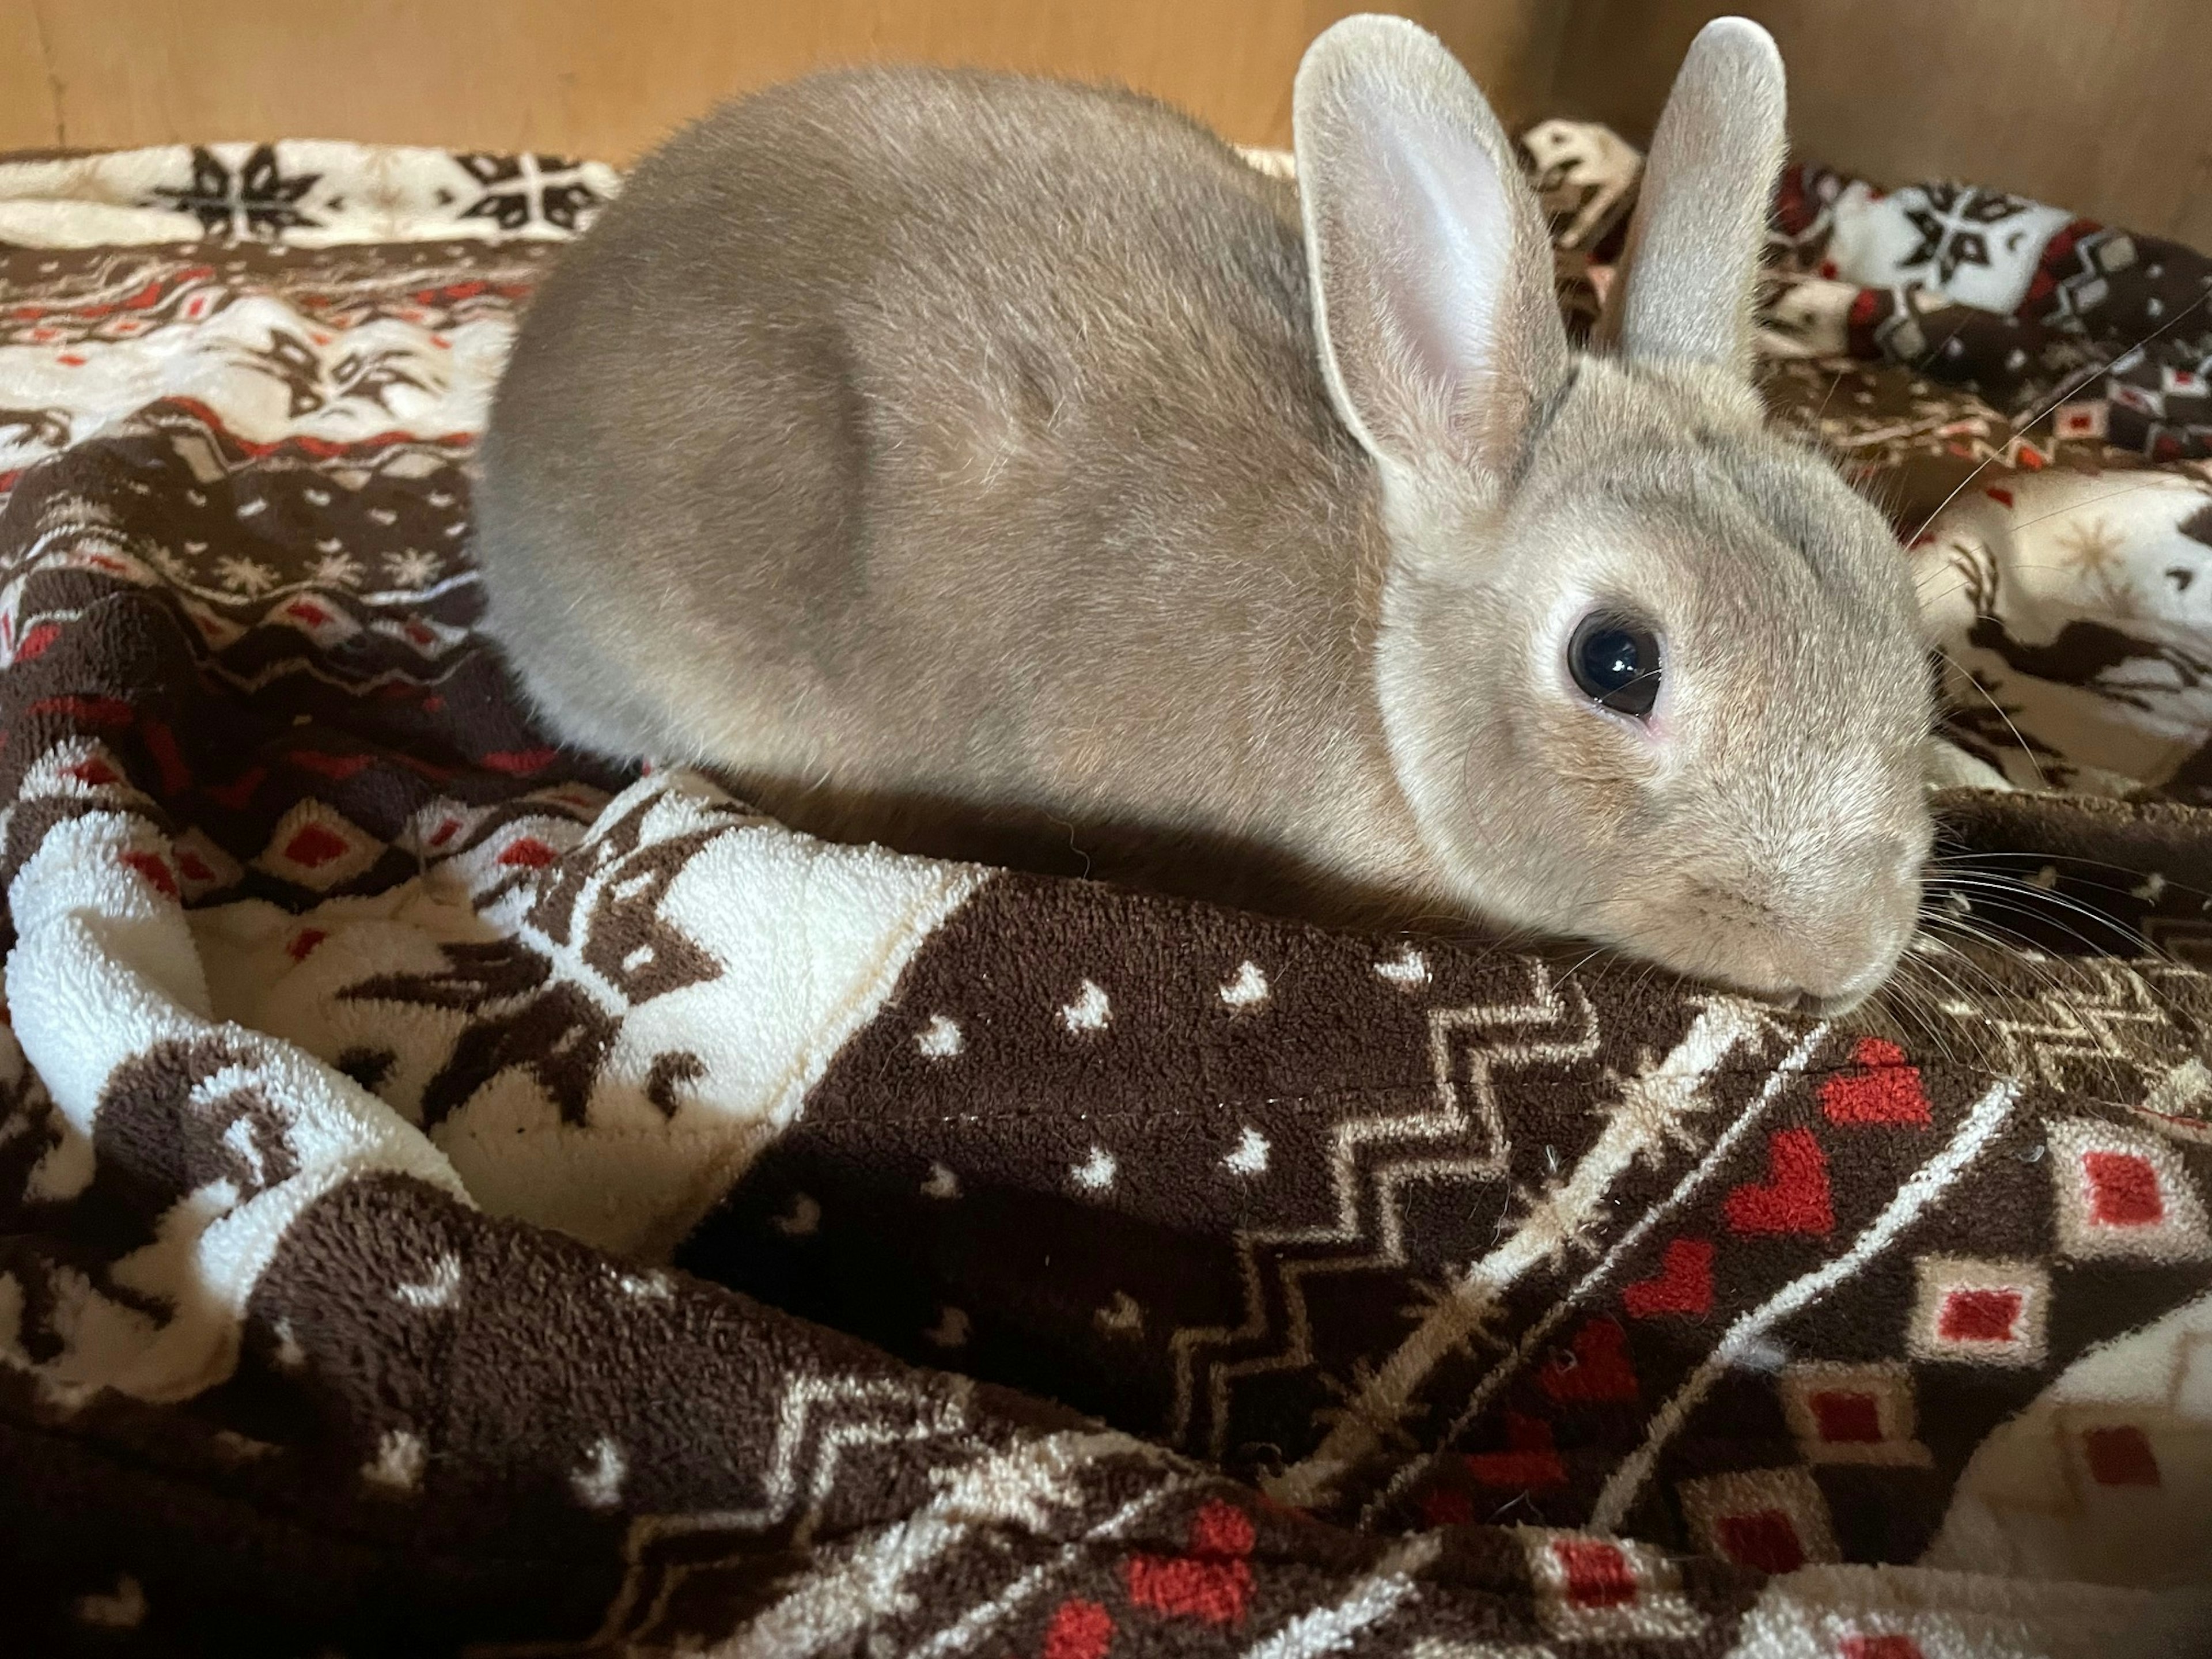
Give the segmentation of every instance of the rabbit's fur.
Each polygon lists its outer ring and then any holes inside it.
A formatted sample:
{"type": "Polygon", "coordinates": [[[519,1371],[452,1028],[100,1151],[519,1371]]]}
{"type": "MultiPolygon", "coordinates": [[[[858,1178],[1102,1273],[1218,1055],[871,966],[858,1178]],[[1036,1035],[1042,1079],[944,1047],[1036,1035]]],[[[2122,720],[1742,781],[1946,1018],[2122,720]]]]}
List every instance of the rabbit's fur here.
{"type": "Polygon", "coordinates": [[[1781,66],[1763,32],[1729,19],[1699,36],[1661,125],[1599,356],[1570,351],[1538,208],[1489,107],[1439,43],[1401,19],[1357,17],[1315,43],[1295,88],[1299,186],[1265,176],[1198,125],[1139,97],[1002,76],[885,68],[822,75],[729,105],[654,155],[547,283],[525,324],[486,439],[478,546],[495,627],[533,702],[563,738],[604,754],[709,765],[786,822],[826,836],[1040,866],[1078,856],[1103,873],[1338,920],[1486,924],[1585,938],[1756,993],[1850,1002],[1885,976],[1913,927],[1930,832],[1918,769],[1929,693],[1905,562],[1880,517],[1808,451],[1766,432],[1749,380],[1749,302],[1782,131],[1781,66]],[[1594,605],[1646,618],[1665,636],[1665,690],[1647,722],[1599,708],[1568,677],[1567,636],[1594,605]]]}

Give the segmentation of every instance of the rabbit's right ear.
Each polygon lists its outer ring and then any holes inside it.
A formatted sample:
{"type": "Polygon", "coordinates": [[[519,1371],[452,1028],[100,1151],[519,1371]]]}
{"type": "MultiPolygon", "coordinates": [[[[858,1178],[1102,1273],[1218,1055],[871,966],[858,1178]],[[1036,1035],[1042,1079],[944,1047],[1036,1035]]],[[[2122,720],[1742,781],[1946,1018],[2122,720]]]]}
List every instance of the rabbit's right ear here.
{"type": "Polygon", "coordinates": [[[1748,378],[1752,368],[1753,299],[1773,189],[1784,157],[1786,98],[1784,66],[1772,38],[1757,24],[1738,16],[1709,21],[1692,42],[1659,120],[1620,264],[1593,339],[1634,358],[1712,363],[1748,378]]]}
{"type": "Polygon", "coordinates": [[[1431,475],[1442,467],[1494,487],[1515,468],[1539,412],[1567,381],[1571,356],[1556,301],[1550,244],[1540,209],[1499,123],[1465,71],[1436,38],[1401,18],[1362,15],[1340,21],[1312,42],[1296,76],[1293,110],[1297,171],[1322,366],[1337,412],[1386,470],[1431,475]]]}

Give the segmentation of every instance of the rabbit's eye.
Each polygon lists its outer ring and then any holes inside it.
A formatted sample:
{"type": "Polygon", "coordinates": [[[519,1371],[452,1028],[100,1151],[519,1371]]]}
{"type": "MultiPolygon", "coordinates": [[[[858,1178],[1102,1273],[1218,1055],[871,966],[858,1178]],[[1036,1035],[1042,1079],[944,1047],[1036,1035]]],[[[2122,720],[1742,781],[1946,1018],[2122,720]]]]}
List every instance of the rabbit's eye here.
{"type": "Polygon", "coordinates": [[[1639,719],[1648,716],[1655,706],[1662,684],[1662,653],[1656,633],[1632,620],[1603,612],[1587,617],[1576,629],[1568,646],[1568,669],[1577,686],[1594,702],[1612,711],[1639,719]]]}

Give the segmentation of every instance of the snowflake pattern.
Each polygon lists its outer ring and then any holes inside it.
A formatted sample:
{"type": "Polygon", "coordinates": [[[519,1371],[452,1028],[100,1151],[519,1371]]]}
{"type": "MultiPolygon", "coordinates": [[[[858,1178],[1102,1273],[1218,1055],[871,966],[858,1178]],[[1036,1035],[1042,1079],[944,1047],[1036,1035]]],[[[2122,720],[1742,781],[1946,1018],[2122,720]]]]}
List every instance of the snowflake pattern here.
{"type": "Polygon", "coordinates": [[[313,579],[317,585],[326,586],[353,587],[358,585],[364,573],[358,561],[345,552],[325,554],[316,562],[312,569],[313,579]]]}
{"type": "Polygon", "coordinates": [[[241,349],[234,360],[240,366],[277,380],[287,389],[289,416],[296,419],[353,399],[374,404],[386,415],[394,413],[389,400],[393,388],[403,386],[428,394],[434,388],[415,369],[413,353],[400,348],[352,350],[326,367],[319,352],[303,336],[282,329],[271,329],[267,347],[241,349]]]}
{"type": "Polygon", "coordinates": [[[428,586],[442,574],[442,562],[434,554],[422,550],[411,548],[385,555],[383,562],[392,580],[404,588],[417,589],[428,586]]]}
{"type": "Polygon", "coordinates": [[[1347,1422],[1359,1425],[1378,1443],[1409,1454],[1419,1450],[1419,1442],[1410,1425],[1429,1414],[1429,1406],[1380,1386],[1375,1361],[1365,1356],[1356,1357],[1342,1377],[1321,1371],[1314,1378],[1329,1402],[1315,1406],[1310,1414],[1313,1425],[1324,1431],[1347,1422]]]}
{"type": "Polygon", "coordinates": [[[549,225],[570,233],[582,229],[605,198],[587,180],[580,165],[569,158],[527,154],[510,155],[471,154],[458,156],[460,164],[483,189],[483,194],[460,215],[462,218],[490,218],[504,231],[514,232],[533,225],[549,225]]]}
{"type": "Polygon", "coordinates": [[[312,173],[287,176],[281,171],[273,145],[264,143],[255,147],[234,172],[207,147],[192,149],[190,181],[180,186],[154,186],[146,206],[164,206],[196,215],[207,234],[271,238],[289,228],[313,226],[317,222],[296,205],[321,176],[312,173]]]}
{"type": "Polygon", "coordinates": [[[1528,1248],[1547,1265],[1555,1268],[1575,1254],[1594,1257],[1598,1250],[1590,1218],[1583,1214],[1574,1194],[1554,1179],[1538,1189],[1516,1184],[1512,1200],[1518,1208],[1507,1210],[1510,1230],[1522,1236],[1528,1248]]]}
{"type": "Polygon", "coordinates": [[[1457,1269],[1446,1266],[1441,1277],[1411,1279],[1408,1285],[1409,1295],[1398,1311],[1408,1326],[1424,1325],[1441,1318],[1453,1334],[1450,1347],[1473,1359],[1505,1351],[1512,1346],[1507,1334],[1512,1314],[1499,1287],[1483,1274],[1478,1265],[1471,1263],[1457,1269]]]}
{"type": "Polygon", "coordinates": [[[388,396],[394,388],[403,386],[428,394],[433,391],[431,385],[415,372],[414,354],[400,347],[351,352],[341,357],[330,372],[335,399],[357,399],[373,403],[387,414],[395,413],[388,396]]]}
{"type": "Polygon", "coordinates": [[[2123,534],[2103,519],[2089,519],[2063,525],[2053,539],[2068,562],[2079,568],[2084,583],[2095,592],[2104,611],[2120,619],[2137,619],[2142,607],[2127,563],[2127,548],[2123,534]]]}
{"type": "Polygon", "coordinates": [[[277,583],[277,574],[267,566],[244,556],[228,556],[217,562],[217,574],[223,586],[234,592],[251,597],[268,592],[277,583]]]}
{"type": "Polygon", "coordinates": [[[1635,1163],[1653,1170],[1664,1166],[1671,1147],[1691,1152],[1702,1144],[1700,1136],[1688,1126],[1692,1115],[1711,1110],[1713,1103],[1702,1093],[1700,1077],[1671,1074],[1663,1069],[1661,1058],[1648,1047],[1638,1049],[1634,1070],[1629,1073],[1613,1067],[1605,1068],[1606,1091],[1595,1097],[1589,1110],[1609,1124],[1626,1127],[1635,1163]]]}
{"type": "Polygon", "coordinates": [[[2002,192],[1976,189],[1954,184],[1941,183],[1926,185],[1920,191],[1926,205],[1907,208],[1905,216],[1922,240],[1898,263],[1907,269],[1933,266],[1938,284],[1948,288],[1962,265],[1990,266],[1989,228],[2026,211],[2032,204],[2002,192]]]}

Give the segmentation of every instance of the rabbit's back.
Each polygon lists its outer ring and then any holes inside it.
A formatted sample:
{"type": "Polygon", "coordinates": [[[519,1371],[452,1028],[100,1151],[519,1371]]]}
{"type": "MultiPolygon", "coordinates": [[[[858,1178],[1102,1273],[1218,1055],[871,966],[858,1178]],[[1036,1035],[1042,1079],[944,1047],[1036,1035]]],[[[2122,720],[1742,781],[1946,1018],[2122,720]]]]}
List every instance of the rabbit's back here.
{"type": "MultiPolygon", "coordinates": [[[[1359,636],[1381,571],[1369,462],[1331,412],[1317,363],[1295,192],[1194,123],[1135,95],[981,73],[876,69],[818,76],[729,105],[656,154],[548,281],[524,326],[488,437],[478,534],[495,623],[532,695],[564,736],[612,753],[713,762],[802,828],[915,843],[888,803],[929,799],[935,819],[1012,808],[1073,823],[1278,841],[1288,755],[1325,796],[1333,756],[1371,797],[1381,740],[1369,729],[1359,636]]],[[[955,832],[923,836],[926,850],[1001,852],[955,832]]]]}

